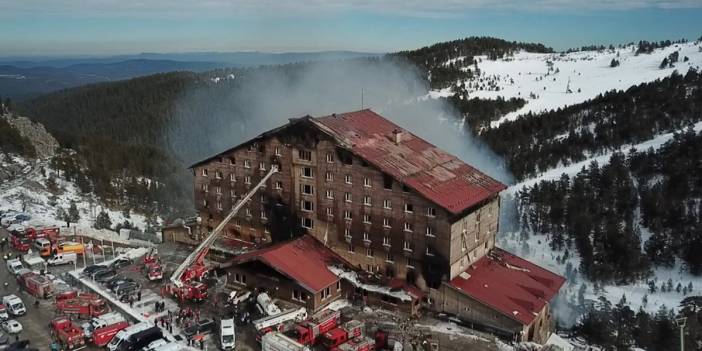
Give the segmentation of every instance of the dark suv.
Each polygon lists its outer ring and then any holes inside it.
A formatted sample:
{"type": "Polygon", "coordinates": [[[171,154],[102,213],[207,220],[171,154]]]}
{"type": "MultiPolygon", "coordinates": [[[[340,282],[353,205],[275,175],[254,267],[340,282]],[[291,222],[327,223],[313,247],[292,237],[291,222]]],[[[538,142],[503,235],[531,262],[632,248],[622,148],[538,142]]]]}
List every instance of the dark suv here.
{"type": "Polygon", "coordinates": [[[94,273],[93,274],[92,279],[100,283],[105,283],[110,280],[117,276],[117,271],[113,269],[103,269],[105,270],[100,270],[94,273]]]}
{"type": "Polygon", "coordinates": [[[119,269],[130,265],[133,263],[131,259],[127,258],[119,258],[115,260],[109,265],[110,268],[115,269],[119,269]]]}

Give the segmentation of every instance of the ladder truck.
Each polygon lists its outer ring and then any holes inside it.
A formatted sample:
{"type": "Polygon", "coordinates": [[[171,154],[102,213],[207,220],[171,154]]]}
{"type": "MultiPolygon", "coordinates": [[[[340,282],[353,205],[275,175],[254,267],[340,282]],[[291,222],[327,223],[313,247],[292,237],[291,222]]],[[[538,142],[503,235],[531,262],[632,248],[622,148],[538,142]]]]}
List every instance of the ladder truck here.
{"type": "Polygon", "coordinates": [[[226,225],[251,198],[262,185],[274,174],[278,171],[278,165],[272,165],[270,171],[250,190],[239,200],[228,214],[219,224],[176,269],[170,279],[170,284],[166,289],[177,298],[181,300],[202,301],[206,299],[208,295],[207,290],[207,285],[201,281],[209,270],[205,263],[205,258],[208,253],[211,246],[216,240],[226,225]]]}

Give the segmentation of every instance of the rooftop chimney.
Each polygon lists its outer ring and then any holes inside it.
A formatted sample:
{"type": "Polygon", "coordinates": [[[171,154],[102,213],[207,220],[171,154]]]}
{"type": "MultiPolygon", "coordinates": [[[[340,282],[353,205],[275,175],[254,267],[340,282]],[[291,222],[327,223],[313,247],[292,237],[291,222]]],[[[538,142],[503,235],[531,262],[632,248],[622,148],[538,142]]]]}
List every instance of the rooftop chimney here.
{"type": "Polygon", "coordinates": [[[394,142],[399,145],[401,143],[403,135],[403,133],[401,130],[397,129],[396,129],[392,131],[394,142]]]}

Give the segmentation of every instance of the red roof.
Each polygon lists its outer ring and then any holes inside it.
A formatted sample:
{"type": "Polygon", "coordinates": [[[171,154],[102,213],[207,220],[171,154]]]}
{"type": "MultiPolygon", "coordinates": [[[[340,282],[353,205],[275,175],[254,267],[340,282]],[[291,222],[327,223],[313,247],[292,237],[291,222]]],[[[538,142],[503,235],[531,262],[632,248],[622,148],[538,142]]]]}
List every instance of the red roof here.
{"type": "Polygon", "coordinates": [[[295,281],[310,292],[317,292],[333,284],[340,279],[326,267],[344,262],[342,259],[312,236],[306,235],[292,241],[278,244],[259,250],[242,254],[235,257],[233,263],[242,263],[257,260],[264,263],[284,275],[295,281]]]}
{"type": "Polygon", "coordinates": [[[565,282],[565,278],[499,248],[496,248],[472,265],[465,271],[450,281],[450,285],[461,290],[473,298],[500,311],[504,314],[526,325],[531,323],[547,302],[554,297],[565,282]]]}
{"type": "Polygon", "coordinates": [[[428,199],[454,214],[458,214],[505,189],[505,185],[486,175],[457,158],[409,132],[367,108],[364,110],[310,119],[315,125],[349,148],[352,152],[409,187],[414,189],[428,199]],[[395,142],[395,133],[400,133],[400,143],[395,142]]]}

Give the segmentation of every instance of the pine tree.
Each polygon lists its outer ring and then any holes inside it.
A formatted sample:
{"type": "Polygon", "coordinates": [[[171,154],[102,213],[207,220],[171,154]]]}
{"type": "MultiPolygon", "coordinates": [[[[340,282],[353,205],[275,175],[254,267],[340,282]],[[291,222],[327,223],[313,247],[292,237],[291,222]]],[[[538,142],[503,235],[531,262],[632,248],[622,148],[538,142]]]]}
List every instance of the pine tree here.
{"type": "Polygon", "coordinates": [[[99,229],[111,229],[112,223],[108,213],[103,210],[98,215],[94,224],[94,228],[99,229]]]}
{"type": "Polygon", "coordinates": [[[668,59],[666,56],[662,61],[659,67],[661,69],[663,69],[667,67],[669,63],[668,59]]]}
{"type": "Polygon", "coordinates": [[[67,226],[70,226],[70,223],[77,223],[80,218],[80,215],[75,202],[72,201],[68,210],[66,218],[67,226]]]}

